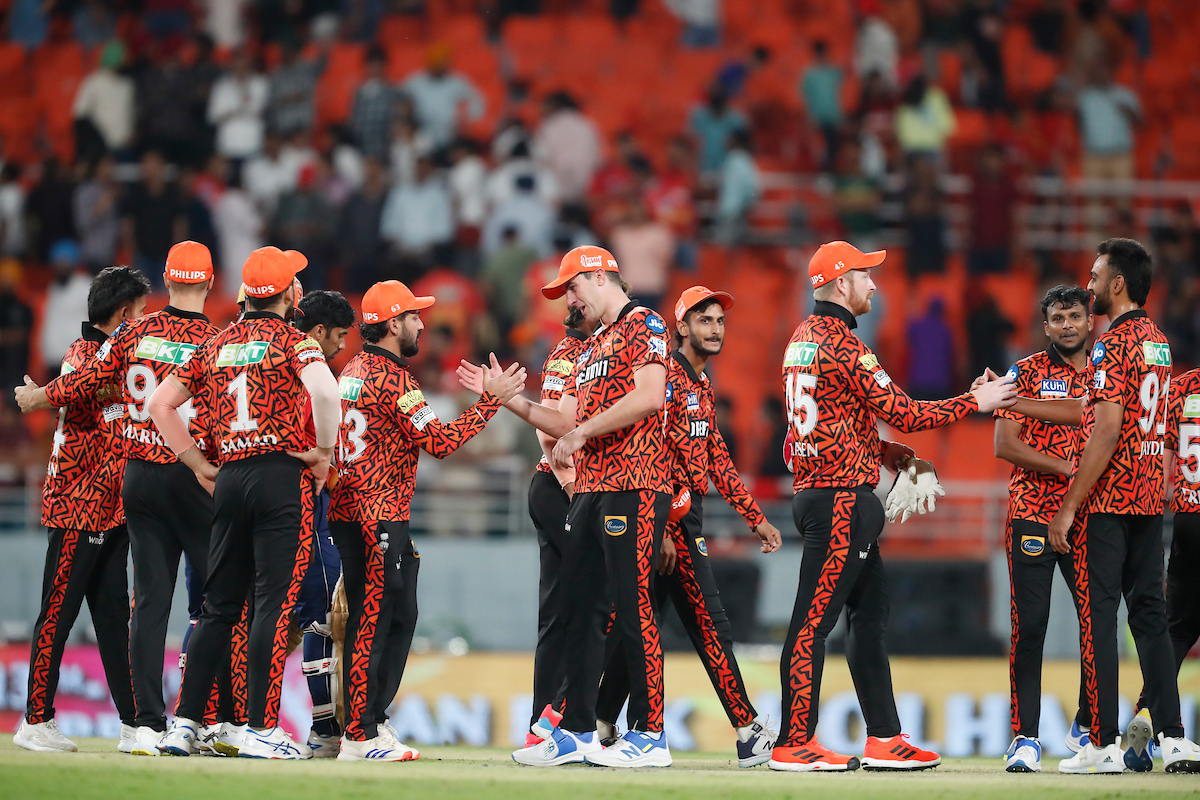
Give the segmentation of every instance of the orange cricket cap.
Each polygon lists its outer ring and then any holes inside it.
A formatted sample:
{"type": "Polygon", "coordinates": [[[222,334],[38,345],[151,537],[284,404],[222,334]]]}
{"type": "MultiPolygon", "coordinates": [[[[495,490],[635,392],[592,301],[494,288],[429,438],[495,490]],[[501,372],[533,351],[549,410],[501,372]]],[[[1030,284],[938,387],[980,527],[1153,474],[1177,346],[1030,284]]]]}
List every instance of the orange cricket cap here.
{"type": "Polygon", "coordinates": [[[548,299],[556,299],[565,295],[565,291],[562,287],[573,278],[582,273],[598,270],[617,272],[618,268],[615,258],[609,250],[596,246],[586,245],[572,249],[564,255],[560,263],[559,273],[555,280],[543,287],[542,294],[548,299]]]}
{"type": "Polygon", "coordinates": [[[291,286],[296,274],[306,268],[308,259],[296,250],[282,251],[272,245],[254,250],[243,265],[242,278],[247,296],[256,298],[269,297],[283,292],[291,286]]]}
{"type": "Polygon", "coordinates": [[[405,284],[395,280],[389,280],[374,284],[368,289],[363,298],[361,308],[364,323],[379,323],[407,312],[428,308],[434,304],[435,298],[431,296],[415,296],[405,284]]]}
{"type": "Polygon", "coordinates": [[[167,279],[174,282],[188,284],[207,282],[213,275],[213,265],[210,251],[205,245],[191,240],[186,240],[176,244],[169,250],[166,262],[167,279]]]}
{"type": "Polygon", "coordinates": [[[864,253],[849,243],[842,241],[834,241],[822,245],[810,260],[809,269],[810,279],[814,288],[827,284],[848,271],[866,269],[877,266],[882,263],[886,256],[886,251],[877,251],[864,253]]]}
{"type": "Polygon", "coordinates": [[[728,310],[734,303],[734,298],[727,292],[714,292],[706,287],[697,285],[689,288],[683,292],[675,305],[674,314],[677,321],[682,320],[688,311],[702,301],[711,298],[715,299],[723,309],[728,310]]]}

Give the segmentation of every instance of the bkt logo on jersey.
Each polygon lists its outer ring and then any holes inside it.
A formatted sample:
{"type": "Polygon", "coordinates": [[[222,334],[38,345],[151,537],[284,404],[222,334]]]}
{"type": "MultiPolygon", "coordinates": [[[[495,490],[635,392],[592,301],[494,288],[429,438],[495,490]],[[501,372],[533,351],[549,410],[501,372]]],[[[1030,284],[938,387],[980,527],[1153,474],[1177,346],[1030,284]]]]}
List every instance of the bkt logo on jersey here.
{"type": "Polygon", "coordinates": [[[342,377],[339,381],[339,395],[341,399],[353,402],[358,401],[363,384],[362,380],[350,377],[342,377]]]}
{"type": "Polygon", "coordinates": [[[607,358],[590,364],[583,370],[579,374],[576,381],[577,387],[596,379],[607,376],[609,372],[609,363],[607,358]]]}
{"type": "Polygon", "coordinates": [[[1040,389],[1040,396],[1048,398],[1065,398],[1069,396],[1069,388],[1067,380],[1057,379],[1042,379],[1040,389]]]}
{"type": "Polygon", "coordinates": [[[785,367],[806,367],[812,364],[818,351],[819,346],[815,343],[811,342],[796,342],[789,344],[785,353],[784,364],[785,367]]]}
{"type": "Polygon", "coordinates": [[[183,365],[189,360],[197,348],[195,344],[178,343],[151,336],[147,336],[142,338],[135,352],[135,356],[140,359],[175,365],[183,365]]]}
{"type": "Polygon", "coordinates": [[[691,424],[690,434],[691,438],[704,438],[708,436],[709,432],[709,421],[699,420],[697,421],[692,421],[691,424]]]}
{"type": "Polygon", "coordinates": [[[217,368],[245,366],[260,363],[265,357],[269,346],[268,342],[256,341],[252,341],[240,344],[231,344],[223,346],[219,352],[216,362],[217,368]]]}
{"type": "Polygon", "coordinates": [[[1157,366],[1170,367],[1172,362],[1169,344],[1150,342],[1143,342],[1143,352],[1146,363],[1151,366],[1157,366]]]}

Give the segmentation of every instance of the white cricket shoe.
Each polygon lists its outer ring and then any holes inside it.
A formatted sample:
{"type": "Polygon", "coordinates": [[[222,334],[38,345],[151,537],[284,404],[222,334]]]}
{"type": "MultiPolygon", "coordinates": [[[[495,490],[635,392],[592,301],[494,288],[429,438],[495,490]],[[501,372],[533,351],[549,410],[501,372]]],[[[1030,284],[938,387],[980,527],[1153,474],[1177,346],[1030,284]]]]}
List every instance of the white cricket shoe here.
{"type": "Polygon", "coordinates": [[[1062,773],[1082,774],[1099,773],[1119,773],[1125,770],[1119,737],[1114,743],[1108,746],[1099,748],[1090,742],[1079,752],[1070,758],[1060,761],[1058,771],[1062,773]]]}
{"type": "Polygon", "coordinates": [[[239,757],[284,760],[304,760],[313,758],[312,750],[307,745],[298,743],[281,727],[277,726],[260,732],[248,727],[245,730],[238,753],[239,757]]]}
{"type": "Polygon", "coordinates": [[[1041,772],[1041,747],[1039,739],[1026,737],[1016,737],[1009,749],[1006,759],[1005,771],[1015,773],[1041,772]]]}
{"type": "Polygon", "coordinates": [[[771,758],[778,732],[770,728],[770,720],[764,716],[754,721],[751,725],[737,729],[737,748],[739,768],[750,768],[768,762],[771,758]]]}
{"type": "Polygon", "coordinates": [[[373,761],[400,762],[414,760],[414,751],[410,748],[398,746],[391,736],[386,735],[381,731],[375,738],[364,741],[356,741],[343,737],[337,759],[341,761],[373,761]]]}
{"type": "Polygon", "coordinates": [[[586,757],[586,762],[591,765],[624,768],[660,767],[671,767],[672,759],[664,732],[655,732],[627,731],[615,744],[598,752],[589,753],[586,757]]]}
{"type": "Polygon", "coordinates": [[[1158,739],[1165,771],[1169,773],[1200,773],[1200,747],[1186,738],[1173,738],[1160,734],[1158,739]]]}
{"type": "Polygon", "coordinates": [[[131,748],[129,752],[134,755],[147,756],[158,756],[162,754],[158,748],[165,735],[163,731],[158,731],[146,726],[140,726],[136,728],[131,748]]]}
{"type": "Polygon", "coordinates": [[[137,728],[122,723],[117,748],[118,753],[131,754],[135,743],[136,733],[137,728]]]}
{"type": "MultiPolygon", "coordinates": [[[[310,729],[310,733],[307,740],[307,744],[311,750],[313,758],[336,758],[339,753],[339,749],[342,738],[342,735],[326,736],[322,735],[315,731],[310,729]]],[[[381,729],[380,734],[383,733],[381,729]]]]}
{"type": "Polygon", "coordinates": [[[237,757],[245,727],[227,722],[219,722],[214,724],[201,727],[197,737],[197,745],[201,755],[213,757],[237,757]]]}
{"type": "Polygon", "coordinates": [[[77,752],[78,746],[60,732],[54,718],[42,723],[30,724],[23,716],[21,724],[13,738],[14,744],[27,750],[45,752],[77,752]]]}
{"type": "Polygon", "coordinates": [[[395,729],[389,722],[377,724],[377,735],[388,738],[392,741],[394,749],[410,752],[410,757],[404,760],[417,760],[421,757],[419,750],[402,742],[395,729]]]}
{"type": "Polygon", "coordinates": [[[600,753],[602,750],[597,733],[593,731],[578,734],[555,727],[549,736],[540,744],[515,751],[512,755],[514,762],[529,766],[555,766],[572,763],[584,763],[588,756],[600,753]]]}
{"type": "Polygon", "coordinates": [[[157,746],[158,751],[166,755],[181,756],[190,756],[198,753],[197,738],[199,727],[195,721],[185,718],[177,717],[170,728],[157,746]]]}

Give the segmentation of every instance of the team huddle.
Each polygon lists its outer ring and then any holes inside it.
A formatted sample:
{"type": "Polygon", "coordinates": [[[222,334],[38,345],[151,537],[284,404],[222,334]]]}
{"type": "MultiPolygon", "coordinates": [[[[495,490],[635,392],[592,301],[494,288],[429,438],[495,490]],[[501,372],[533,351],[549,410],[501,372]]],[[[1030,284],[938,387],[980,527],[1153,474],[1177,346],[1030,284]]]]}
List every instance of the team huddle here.
{"type": "Polygon", "coordinates": [[[665,733],[660,608],[671,597],[732,726],[739,766],[787,770],[924,770],[941,764],[938,754],[912,745],[900,728],[885,641],[890,599],[878,540],[886,520],[932,509],[940,488],[932,464],[877,434],[880,419],[903,433],[940,427],[977,412],[996,412],[996,454],[1015,464],[1008,531],[1012,600],[1012,726],[1008,771],[1041,770],[1037,733],[1042,649],[1056,564],[1072,589],[1081,624],[1082,689],[1064,773],[1150,769],[1156,744],[1168,771],[1200,771],[1200,749],[1182,733],[1176,671],[1200,632],[1197,591],[1184,572],[1200,554],[1200,424],[1200,370],[1172,379],[1167,341],[1142,310],[1150,284],[1150,258],[1136,241],[1110,240],[1101,245],[1088,290],[1057,287],[1042,301],[1051,348],[1019,362],[1006,376],[982,375],[967,394],[941,401],[912,401],[852,331],[871,306],[871,270],[885,259],[838,241],[822,246],[809,262],[815,309],[792,336],[782,360],[795,523],[805,547],[796,601],[780,664],[783,720],[778,731],[754,708],[741,675],[703,534],[703,499],[711,482],[771,553],[782,541],[738,475],[717,425],[707,362],[721,352],[732,295],[696,285],[673,306],[675,326],[631,299],[612,253],[590,245],[567,252],[544,296],[567,299],[566,334],[543,364],[539,402],[526,398],[523,367],[461,362],[457,378],[480,398],[451,423],[440,422],[409,369],[423,329],[420,312],[435,303],[393,280],[371,286],[358,312],[336,291],[301,292],[302,253],[267,247],[254,252],[243,266],[244,313],[220,331],[202,313],[213,279],[211,255],[194,241],[175,245],[166,262],[167,308],[144,316],[149,280],[126,266],[106,269],[92,282],[87,321],[53,382],[16,388],[21,409],[60,409],[43,500],[43,523],[50,531],[42,600],[31,653],[27,709],[14,743],[31,750],[76,751],[55,725],[53,704],[63,646],[85,598],[89,604],[126,754],[397,761],[419,758],[389,724],[387,712],[400,687],[416,623],[419,556],[408,530],[419,451],[445,458],[483,430],[502,405],[535,428],[544,454],[528,491],[540,552],[539,616],[530,730],[513,760],[528,766],[668,767],[673,762],[665,733]],[[815,738],[826,640],[843,609],[848,611],[847,658],[868,731],[862,757],[829,751],[815,738]],[[169,610],[181,555],[187,558],[190,617],[182,684],[170,727],[161,686],[169,610]],[[1117,604],[1124,594],[1145,680],[1141,709],[1122,739],[1117,729],[1117,604]],[[302,742],[278,725],[285,658],[298,645],[313,704],[313,728],[302,742]],[[1175,534],[1166,599],[1162,587],[1163,469],[1175,475],[1175,534]],[[358,317],[363,346],[335,379],[328,365],[358,317]],[[1114,323],[1086,357],[1092,300],[1114,323]],[[883,467],[898,475],[885,504],[874,494],[883,467]],[[131,554],[134,576],[132,612],[125,567],[131,554]],[[617,718],[628,700],[624,733],[617,718]]]}

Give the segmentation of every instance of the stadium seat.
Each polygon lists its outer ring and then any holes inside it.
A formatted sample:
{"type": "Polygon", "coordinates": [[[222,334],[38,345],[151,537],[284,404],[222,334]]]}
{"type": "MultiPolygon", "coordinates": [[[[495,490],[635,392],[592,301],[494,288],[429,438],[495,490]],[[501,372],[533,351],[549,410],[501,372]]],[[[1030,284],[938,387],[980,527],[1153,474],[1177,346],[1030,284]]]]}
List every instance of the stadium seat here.
{"type": "Polygon", "coordinates": [[[384,17],[380,22],[377,33],[377,40],[384,45],[395,43],[407,43],[424,41],[427,37],[426,26],[426,21],[420,17],[408,15],[400,15],[392,14],[384,17]]]}
{"type": "Polygon", "coordinates": [[[531,51],[545,51],[556,46],[562,39],[562,32],[557,20],[546,17],[535,17],[513,16],[505,21],[502,31],[502,37],[505,45],[513,54],[531,51]]]}
{"type": "Polygon", "coordinates": [[[29,87],[28,75],[26,71],[26,56],[24,48],[18,44],[5,42],[0,44],[0,96],[20,96],[28,93],[29,87]]]}
{"type": "Polygon", "coordinates": [[[610,54],[616,49],[618,39],[617,28],[611,17],[612,16],[570,16],[565,19],[563,27],[564,40],[569,49],[573,50],[577,57],[593,57],[603,54],[610,54]]]}

